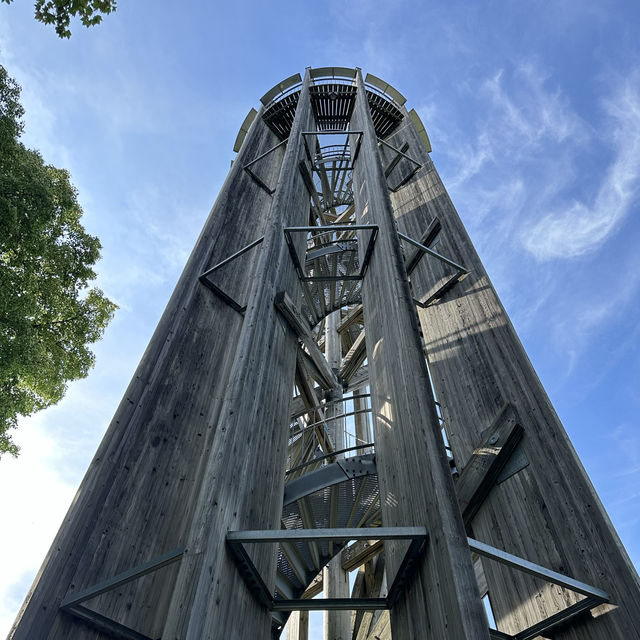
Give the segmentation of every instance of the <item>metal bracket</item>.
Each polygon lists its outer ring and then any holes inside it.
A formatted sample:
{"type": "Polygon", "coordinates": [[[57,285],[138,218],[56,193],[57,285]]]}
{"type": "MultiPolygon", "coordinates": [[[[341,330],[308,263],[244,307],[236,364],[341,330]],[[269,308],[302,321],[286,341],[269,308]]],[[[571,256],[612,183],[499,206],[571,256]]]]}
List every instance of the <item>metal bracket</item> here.
{"type": "Polygon", "coordinates": [[[121,573],[111,578],[66,596],[60,604],[59,609],[86,622],[92,626],[116,638],[121,638],[125,640],[154,640],[147,636],[112,619],[81,605],[85,601],[137,579],[147,574],[158,570],[181,559],[185,552],[185,548],[181,547],[148,562],[121,573]]]}
{"type": "MultiPolygon", "coordinates": [[[[296,478],[286,483],[283,504],[286,506],[295,502],[305,496],[349,479],[377,474],[375,454],[367,454],[362,456],[345,458],[319,468],[296,478]]],[[[331,455],[364,448],[360,446],[334,452],[331,455]]],[[[372,446],[369,442],[366,446],[372,446]]]]}
{"type": "Polygon", "coordinates": [[[396,152],[396,157],[392,161],[385,171],[385,177],[388,177],[400,160],[402,158],[404,158],[413,164],[414,168],[394,187],[389,186],[389,191],[396,192],[403,186],[424,166],[419,162],[407,155],[403,151],[396,148],[378,137],[378,144],[381,144],[396,152]]]}
{"type": "Polygon", "coordinates": [[[274,195],[272,194],[275,193],[275,189],[271,189],[258,175],[256,175],[250,167],[268,155],[287,142],[289,138],[285,138],[283,141],[273,147],[242,167],[251,176],[254,181],[270,195],[274,195]]]}
{"type": "Polygon", "coordinates": [[[451,278],[446,281],[446,283],[424,301],[418,300],[414,298],[414,303],[421,308],[425,308],[435,301],[443,297],[445,293],[457,283],[463,280],[471,272],[463,266],[445,257],[410,237],[398,231],[398,236],[423,252],[439,260],[445,264],[454,268],[456,271],[451,278]]]}
{"type": "Polygon", "coordinates": [[[566,622],[581,613],[610,600],[608,594],[602,590],[501,550],[469,537],[467,541],[472,552],[547,581],[586,596],[586,598],[563,610],[513,635],[509,635],[490,628],[490,636],[497,639],[512,640],[529,640],[566,622]]]}
{"type": "Polygon", "coordinates": [[[286,227],[284,230],[285,238],[298,276],[301,281],[306,282],[342,281],[349,280],[362,280],[366,272],[371,255],[373,250],[379,227],[375,225],[363,224],[365,225],[344,224],[340,225],[314,226],[286,227]],[[312,233],[317,234],[355,231],[364,230],[371,232],[362,262],[359,273],[351,275],[337,276],[307,276],[305,272],[293,242],[292,234],[297,233],[312,233]]]}
{"type": "Polygon", "coordinates": [[[326,130],[328,131],[310,131],[302,132],[306,154],[314,170],[318,171],[321,168],[315,163],[316,154],[311,152],[308,146],[307,140],[307,136],[333,135],[343,135],[348,137],[344,145],[344,157],[347,153],[347,147],[350,151],[351,145],[351,140],[349,136],[356,135],[357,137],[351,164],[338,169],[341,170],[352,170],[359,153],[364,132],[359,131],[326,130]]]}
{"type": "Polygon", "coordinates": [[[264,235],[206,271],[199,276],[199,281],[208,288],[236,311],[242,315],[246,309],[246,305],[241,305],[228,294],[210,280],[209,277],[212,273],[229,263],[259,244],[264,240],[264,235]]]}
{"type": "Polygon", "coordinates": [[[227,544],[235,559],[239,570],[247,586],[257,601],[271,611],[320,610],[359,610],[390,609],[410,580],[416,568],[417,560],[426,549],[427,537],[426,527],[382,527],[374,528],[298,529],[283,530],[229,531],[226,538],[227,544]],[[294,599],[275,598],[270,592],[243,545],[251,543],[265,544],[284,542],[293,542],[371,540],[411,540],[403,560],[389,591],[389,595],[384,598],[358,598],[294,599]]]}

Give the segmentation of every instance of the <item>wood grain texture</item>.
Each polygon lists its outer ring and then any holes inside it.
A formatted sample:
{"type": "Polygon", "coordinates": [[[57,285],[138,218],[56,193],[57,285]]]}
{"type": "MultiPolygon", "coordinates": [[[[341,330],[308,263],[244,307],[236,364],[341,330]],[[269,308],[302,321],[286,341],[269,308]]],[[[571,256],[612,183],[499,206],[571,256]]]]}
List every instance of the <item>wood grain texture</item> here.
{"type": "MultiPolygon", "coordinates": [[[[408,154],[424,163],[420,172],[391,198],[399,230],[417,239],[437,217],[442,225],[437,251],[470,269],[472,274],[456,285],[439,302],[419,311],[434,387],[442,408],[448,437],[459,469],[465,469],[485,428],[508,402],[515,407],[525,432],[521,446],[530,464],[492,489],[471,523],[475,537],[495,546],[608,591],[617,607],[593,619],[588,617],[553,634],[557,640],[587,640],[640,637],[640,584],[637,576],[538,379],[442,183],[412,124],[407,119],[389,141],[396,146],[409,142],[408,154]]],[[[513,634],[576,601],[575,595],[487,561],[484,567],[495,616],[500,629],[513,634]]],[[[414,296],[419,299],[435,289],[448,275],[443,266],[425,256],[410,277],[414,296]]],[[[402,161],[394,171],[403,171],[402,161]]]]}
{"type": "Polygon", "coordinates": [[[309,622],[309,611],[293,611],[290,616],[287,623],[287,640],[308,640],[309,622]]]}
{"type": "Polygon", "coordinates": [[[487,434],[480,445],[476,448],[455,484],[457,498],[466,528],[470,527],[472,520],[495,485],[500,473],[522,437],[523,431],[514,408],[510,405],[506,405],[493,423],[487,430],[487,434]]]}
{"type": "MultiPolygon", "coordinates": [[[[358,92],[352,123],[353,129],[364,131],[362,146],[353,171],[354,194],[358,224],[378,224],[379,234],[363,285],[362,294],[379,479],[384,526],[426,525],[429,537],[428,547],[412,584],[403,594],[390,613],[394,637],[408,640],[423,638],[489,638],[462,522],[458,508],[422,350],[414,308],[375,135],[361,77],[358,71],[358,92]]],[[[385,550],[389,580],[393,579],[401,561],[403,547],[387,543],[385,550]]]]}
{"type": "MultiPolygon", "coordinates": [[[[17,639],[99,639],[107,637],[57,609],[63,597],[151,559],[184,544],[202,479],[205,462],[213,445],[222,402],[235,353],[229,346],[237,343],[243,323],[242,317],[199,283],[199,275],[263,234],[272,199],[243,172],[242,165],[272,147],[278,139],[257,117],[216,202],[140,364],[92,462],[9,637],[17,639]],[[232,229],[233,233],[221,233],[222,229],[232,229]]],[[[153,637],[160,636],[177,569],[175,565],[86,603],[96,610],[153,637]]],[[[259,249],[227,267],[227,276],[236,282],[239,295],[247,290],[260,253],[259,249]]],[[[272,153],[269,167],[264,170],[277,180],[285,149],[272,153]]]]}
{"type": "MultiPolygon", "coordinates": [[[[221,412],[218,433],[204,471],[204,480],[197,500],[196,511],[187,541],[188,553],[180,567],[162,640],[197,640],[265,638],[270,637],[270,615],[266,609],[256,606],[226,548],[225,535],[228,530],[278,529],[282,506],[291,394],[293,388],[297,346],[297,336],[282,319],[274,304],[277,291],[288,291],[295,302],[300,296],[299,282],[285,242],[283,227],[305,224],[309,214],[309,199],[298,166],[304,152],[300,132],[308,130],[313,121],[308,90],[310,75],[306,74],[269,216],[263,246],[221,412]]],[[[274,586],[276,556],[268,544],[254,549],[250,544],[248,550],[257,568],[270,587],[274,586]]]]}

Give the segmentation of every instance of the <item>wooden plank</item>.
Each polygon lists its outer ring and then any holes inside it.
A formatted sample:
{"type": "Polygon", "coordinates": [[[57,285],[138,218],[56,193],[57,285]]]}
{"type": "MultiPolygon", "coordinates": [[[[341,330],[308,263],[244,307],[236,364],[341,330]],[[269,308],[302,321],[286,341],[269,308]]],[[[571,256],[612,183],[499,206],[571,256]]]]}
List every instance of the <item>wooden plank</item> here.
{"type": "MultiPolygon", "coordinates": [[[[369,560],[365,566],[364,575],[364,592],[362,597],[381,597],[385,579],[385,559],[383,554],[369,560]]],[[[386,619],[386,625],[389,626],[389,612],[364,611],[360,619],[355,621],[359,623],[357,631],[354,627],[354,636],[356,640],[365,640],[369,637],[372,630],[371,627],[384,615],[386,619]]]]}
{"type": "MultiPolygon", "coordinates": [[[[268,218],[265,235],[236,352],[220,412],[217,436],[200,472],[204,479],[195,503],[195,514],[186,541],[188,552],[181,563],[162,635],[167,638],[268,637],[272,619],[267,609],[256,604],[226,548],[226,531],[255,529],[278,530],[281,516],[287,448],[289,408],[296,364],[297,340],[293,332],[283,331],[281,316],[274,303],[278,291],[287,291],[298,297],[302,292],[285,240],[284,227],[302,226],[308,218],[309,198],[298,168],[303,152],[301,132],[310,128],[313,118],[308,91],[309,77],[307,73],[298,102],[294,120],[268,218]]],[[[257,570],[271,590],[275,587],[276,557],[269,546],[250,551],[257,570]]]]}
{"type": "Polygon", "coordinates": [[[358,370],[348,382],[347,391],[361,388],[369,384],[369,371],[367,365],[362,365],[358,370]]]}
{"type": "MultiPolygon", "coordinates": [[[[425,246],[429,246],[434,240],[440,231],[441,227],[440,220],[436,217],[434,217],[429,224],[419,239],[419,243],[425,246]]],[[[413,247],[412,252],[406,259],[406,269],[409,276],[412,273],[420,261],[426,253],[419,248],[413,247]]]]}
{"type": "Polygon", "coordinates": [[[346,571],[352,571],[380,553],[383,549],[383,541],[379,540],[362,540],[356,542],[342,550],[341,557],[342,568],[346,571]]]}
{"type": "MultiPolygon", "coordinates": [[[[526,434],[518,448],[529,463],[490,491],[473,520],[474,536],[489,544],[605,590],[619,606],[604,616],[554,631],[555,640],[598,640],[602,638],[640,638],[640,582],[519,340],[427,151],[419,146],[419,135],[408,117],[388,140],[392,145],[408,139],[424,166],[412,182],[391,196],[399,231],[416,239],[435,217],[441,221],[439,252],[469,269],[470,275],[442,297],[439,303],[418,310],[435,391],[441,404],[455,461],[464,468],[484,436],[482,432],[506,403],[514,406],[526,434]]],[[[493,562],[484,561],[484,571],[495,617],[501,631],[513,635],[574,603],[580,597],[493,562]]],[[[418,298],[437,288],[446,274],[436,261],[421,260],[410,278],[418,298]]]]}
{"type": "MultiPolygon", "coordinates": [[[[324,598],[349,598],[351,590],[349,583],[349,573],[342,568],[340,554],[338,554],[324,567],[323,572],[324,598]]],[[[349,638],[351,630],[351,615],[349,610],[324,611],[324,619],[325,633],[327,638],[349,638]]]]}
{"type": "Polygon", "coordinates": [[[293,611],[290,615],[287,624],[287,640],[308,640],[309,626],[309,611],[293,611]]]}
{"type": "Polygon", "coordinates": [[[340,386],[337,378],[324,356],[318,347],[309,327],[298,311],[286,292],[282,291],[277,293],[274,302],[275,306],[285,319],[291,328],[302,342],[307,351],[320,378],[319,382],[322,382],[326,389],[332,389],[340,386]]]}
{"type": "Polygon", "coordinates": [[[340,379],[348,383],[358,370],[366,358],[367,353],[366,349],[365,330],[363,329],[360,333],[349,351],[345,356],[340,369],[339,375],[340,379]]]}
{"type": "Polygon", "coordinates": [[[358,323],[362,324],[362,317],[363,309],[362,304],[357,304],[352,310],[347,313],[338,326],[337,331],[341,334],[354,324],[358,323]]]}
{"type": "Polygon", "coordinates": [[[303,599],[312,599],[323,591],[323,574],[321,570],[304,592],[301,597],[303,599]]]}
{"type": "Polygon", "coordinates": [[[382,612],[377,619],[368,636],[364,640],[392,640],[392,635],[389,612],[382,612]]]}
{"type": "Polygon", "coordinates": [[[404,153],[409,149],[409,143],[404,142],[400,149],[395,151],[396,153],[389,162],[384,172],[387,178],[393,171],[402,158],[404,153]]]}
{"type": "Polygon", "coordinates": [[[324,427],[323,421],[325,414],[325,410],[317,394],[315,389],[310,381],[306,365],[307,360],[301,350],[298,349],[296,367],[297,375],[296,379],[305,400],[307,408],[311,410],[309,414],[309,419],[313,422],[317,423],[315,430],[316,440],[326,454],[333,452],[335,448],[331,439],[330,435],[324,427]]]}
{"type": "Polygon", "coordinates": [[[508,404],[503,409],[489,428],[483,441],[474,451],[455,484],[456,492],[465,525],[469,530],[471,522],[495,484],[500,473],[515,448],[522,438],[524,432],[513,406],[508,404]]]}
{"type": "MultiPolygon", "coordinates": [[[[405,590],[390,613],[394,638],[432,637],[488,639],[488,633],[461,516],[458,507],[421,345],[416,316],[374,128],[361,75],[357,73],[358,93],[352,121],[352,128],[364,131],[360,153],[353,171],[353,186],[358,224],[377,224],[379,232],[362,288],[367,352],[372,400],[382,518],[386,526],[422,525],[428,527],[429,547],[420,561],[413,588],[405,590]]],[[[405,555],[397,544],[384,543],[388,574],[392,581],[405,555]]]]}
{"type": "MultiPolygon", "coordinates": [[[[241,167],[279,142],[258,115],[252,123],[243,144],[147,348],[87,472],[20,613],[12,637],[18,640],[80,638],[89,633],[84,623],[57,610],[64,597],[145,562],[183,544],[194,515],[196,497],[204,479],[203,468],[216,437],[220,411],[244,321],[242,317],[200,284],[198,276],[265,233],[272,200],[241,167]]],[[[154,639],[161,635],[178,568],[175,564],[96,598],[89,605],[107,616],[154,639]]],[[[234,285],[233,293],[239,300],[249,295],[262,247],[224,268],[234,285]]],[[[270,154],[263,168],[265,180],[277,182],[284,154],[284,147],[270,154]]]]}

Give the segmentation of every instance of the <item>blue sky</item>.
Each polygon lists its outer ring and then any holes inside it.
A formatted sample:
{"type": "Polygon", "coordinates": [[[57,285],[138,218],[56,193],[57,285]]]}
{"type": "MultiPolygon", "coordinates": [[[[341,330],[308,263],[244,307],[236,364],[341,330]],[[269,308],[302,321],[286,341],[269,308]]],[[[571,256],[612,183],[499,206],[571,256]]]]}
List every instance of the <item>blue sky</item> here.
{"type": "Polygon", "coordinates": [[[73,23],[71,41],[60,41],[51,29],[32,20],[32,0],[17,0],[11,5],[0,4],[0,61],[22,86],[26,118],[25,144],[40,150],[47,161],[70,170],[85,211],[84,225],[104,243],[98,283],[120,307],[102,342],[96,346],[97,364],[88,379],[72,384],[63,403],[23,422],[15,439],[22,447],[21,458],[0,461],[3,510],[0,545],[6,551],[0,581],[0,634],[7,631],[143,351],[233,159],[233,142],[246,113],[272,85],[308,66],[359,66],[393,84],[419,112],[433,143],[433,158],[536,368],[636,566],[640,565],[640,196],[640,4],[600,0],[448,2],[392,1],[233,3],[121,0],[117,12],[89,31],[73,23]]]}

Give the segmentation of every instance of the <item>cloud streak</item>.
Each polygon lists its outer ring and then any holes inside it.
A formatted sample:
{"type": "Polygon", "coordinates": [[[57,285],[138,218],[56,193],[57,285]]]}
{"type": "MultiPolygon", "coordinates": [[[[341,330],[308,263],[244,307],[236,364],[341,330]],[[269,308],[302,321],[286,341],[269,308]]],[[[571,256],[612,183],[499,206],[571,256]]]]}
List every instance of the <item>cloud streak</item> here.
{"type": "Polygon", "coordinates": [[[565,208],[547,215],[529,229],[524,239],[524,246],[539,260],[576,257],[598,248],[616,231],[629,213],[638,193],[638,181],[640,177],[640,74],[636,73],[625,81],[613,97],[604,104],[613,125],[611,137],[615,153],[614,160],[606,171],[592,204],[588,205],[576,199],[565,208]]]}

